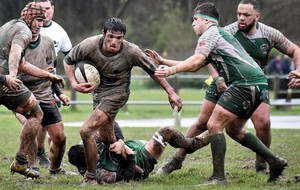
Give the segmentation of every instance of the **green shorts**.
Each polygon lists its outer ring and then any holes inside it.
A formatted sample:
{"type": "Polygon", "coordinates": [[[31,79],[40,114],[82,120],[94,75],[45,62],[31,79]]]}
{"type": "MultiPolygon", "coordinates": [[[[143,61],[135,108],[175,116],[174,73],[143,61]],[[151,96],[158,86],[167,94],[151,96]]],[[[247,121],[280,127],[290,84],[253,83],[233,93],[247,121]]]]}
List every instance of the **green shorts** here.
{"type": "Polygon", "coordinates": [[[257,85],[249,86],[231,85],[221,96],[217,104],[221,106],[227,110],[241,118],[248,119],[250,118],[253,113],[260,104],[262,102],[269,101],[268,85],[257,85]]]}
{"type": "Polygon", "coordinates": [[[214,81],[211,82],[213,83],[211,83],[206,91],[205,99],[212,102],[216,104],[221,96],[223,94],[219,92],[215,83],[215,79],[214,81]]]}
{"type": "Polygon", "coordinates": [[[156,159],[145,149],[145,145],[144,142],[137,140],[132,141],[128,140],[130,141],[126,141],[126,145],[132,149],[135,153],[136,157],[136,165],[137,165],[144,171],[144,175],[143,177],[144,179],[148,177],[151,172],[153,171],[154,167],[157,163],[156,159]]]}
{"type": "Polygon", "coordinates": [[[25,103],[30,97],[32,93],[31,92],[26,86],[22,84],[19,90],[15,92],[8,92],[3,90],[3,86],[1,84],[0,89],[0,104],[4,105],[6,107],[10,110],[14,110],[15,109],[19,106],[25,103]]]}
{"type": "MultiPolygon", "coordinates": [[[[215,81],[213,81],[209,86],[207,90],[206,91],[205,99],[216,104],[217,104],[218,101],[222,94],[222,93],[219,92],[215,83],[215,81]]],[[[263,102],[267,104],[270,104],[269,98],[265,98],[264,100],[263,98],[263,102]]]]}

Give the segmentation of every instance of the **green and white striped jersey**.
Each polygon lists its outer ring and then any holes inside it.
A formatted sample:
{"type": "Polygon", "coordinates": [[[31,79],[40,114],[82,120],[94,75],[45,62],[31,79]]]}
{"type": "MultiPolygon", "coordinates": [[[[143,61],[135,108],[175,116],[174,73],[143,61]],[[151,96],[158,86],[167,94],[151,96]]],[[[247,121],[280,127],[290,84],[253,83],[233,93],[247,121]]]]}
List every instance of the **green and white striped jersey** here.
{"type": "Polygon", "coordinates": [[[238,85],[246,85],[267,84],[267,81],[263,71],[260,67],[248,53],[244,49],[237,39],[223,28],[217,25],[212,25],[199,37],[195,52],[196,53],[201,53],[207,57],[207,63],[211,63],[218,72],[220,76],[225,79],[226,83],[238,85]]]}
{"type": "Polygon", "coordinates": [[[291,42],[279,31],[262,23],[258,22],[257,25],[257,30],[254,34],[250,35],[248,35],[238,29],[238,22],[236,22],[224,27],[224,29],[234,35],[244,48],[256,62],[260,65],[263,70],[266,65],[268,60],[269,53],[273,47],[280,51],[280,52],[285,53],[291,42]]]}

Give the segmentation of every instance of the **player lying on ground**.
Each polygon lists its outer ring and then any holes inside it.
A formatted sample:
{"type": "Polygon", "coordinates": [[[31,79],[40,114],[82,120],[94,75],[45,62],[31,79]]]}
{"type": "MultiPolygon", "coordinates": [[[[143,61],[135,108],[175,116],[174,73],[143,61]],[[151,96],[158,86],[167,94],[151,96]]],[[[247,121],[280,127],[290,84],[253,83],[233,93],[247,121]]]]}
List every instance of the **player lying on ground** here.
{"type": "MultiPolygon", "coordinates": [[[[198,136],[191,138],[187,138],[180,132],[174,128],[170,127],[163,127],[157,130],[152,137],[149,142],[141,140],[128,140],[124,142],[121,130],[117,123],[115,126],[115,134],[118,141],[110,145],[102,141],[101,136],[97,136],[96,139],[98,150],[98,157],[96,173],[96,177],[98,184],[107,183],[114,183],[120,181],[124,181],[146,179],[153,170],[155,165],[162,154],[168,142],[172,147],[179,148],[185,148],[188,153],[191,153],[208,144],[208,133],[207,131],[198,136]]],[[[71,147],[68,153],[68,158],[70,163],[76,166],[81,175],[84,175],[86,171],[86,165],[83,145],[78,144],[71,147]]]]}

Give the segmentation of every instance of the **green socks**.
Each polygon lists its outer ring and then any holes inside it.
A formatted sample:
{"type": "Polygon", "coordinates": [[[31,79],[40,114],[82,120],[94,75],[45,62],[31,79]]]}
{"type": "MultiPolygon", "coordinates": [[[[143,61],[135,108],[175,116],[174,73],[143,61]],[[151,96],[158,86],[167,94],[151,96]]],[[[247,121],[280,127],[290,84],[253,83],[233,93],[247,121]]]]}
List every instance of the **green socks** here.
{"type": "Polygon", "coordinates": [[[211,149],[213,161],[213,177],[216,179],[220,180],[224,180],[225,178],[224,165],[224,161],[226,150],[226,141],[225,136],[223,133],[221,134],[214,135],[209,138],[211,145],[211,149]]]}
{"type": "Polygon", "coordinates": [[[260,155],[269,163],[271,163],[275,161],[275,157],[267,147],[254,135],[250,133],[247,133],[241,141],[240,143],[244,146],[250,149],[260,155]]]}

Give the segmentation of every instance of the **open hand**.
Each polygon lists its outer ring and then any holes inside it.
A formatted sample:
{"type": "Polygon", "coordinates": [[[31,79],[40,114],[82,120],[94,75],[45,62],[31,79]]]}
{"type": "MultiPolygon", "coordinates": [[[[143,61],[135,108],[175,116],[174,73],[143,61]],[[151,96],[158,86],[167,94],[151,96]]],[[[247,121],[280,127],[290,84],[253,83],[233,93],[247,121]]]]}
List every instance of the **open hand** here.
{"type": "Polygon", "coordinates": [[[6,86],[8,90],[13,92],[18,90],[19,89],[20,89],[22,82],[21,80],[17,79],[17,78],[10,75],[5,75],[6,79],[5,86],[6,86]]]}
{"type": "Polygon", "coordinates": [[[144,50],[145,54],[149,57],[155,62],[158,64],[161,64],[163,59],[156,51],[148,49],[144,50]]]}

